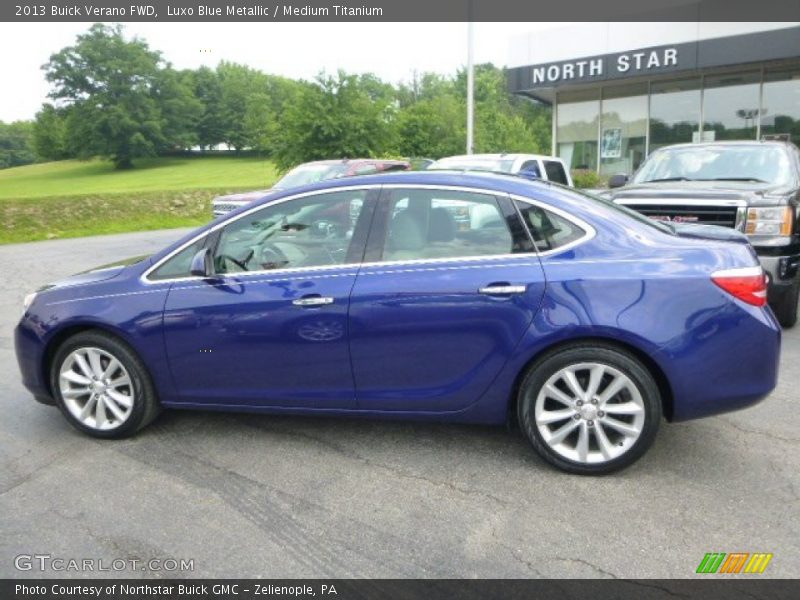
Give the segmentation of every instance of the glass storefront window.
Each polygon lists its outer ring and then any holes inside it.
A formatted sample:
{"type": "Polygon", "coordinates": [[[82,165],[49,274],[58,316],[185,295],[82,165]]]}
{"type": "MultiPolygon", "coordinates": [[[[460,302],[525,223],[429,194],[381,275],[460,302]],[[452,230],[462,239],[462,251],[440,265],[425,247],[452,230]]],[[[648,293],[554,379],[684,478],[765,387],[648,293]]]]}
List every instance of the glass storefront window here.
{"type": "Polygon", "coordinates": [[[800,139],[800,67],[790,71],[767,71],[764,76],[761,124],[761,135],[784,133],[789,133],[796,144],[800,139]]]}
{"type": "Polygon", "coordinates": [[[650,108],[650,152],[662,146],[679,143],[698,141],[701,100],[700,78],[665,82],[655,82],[651,85],[650,108]]]}
{"type": "Polygon", "coordinates": [[[759,96],[760,72],[752,72],[706,77],[704,83],[703,106],[703,139],[707,141],[756,139],[759,114],[759,96]]]}
{"type": "Polygon", "coordinates": [[[569,169],[597,169],[598,131],[598,123],[600,106],[599,97],[599,90],[591,90],[578,92],[558,93],[556,135],[558,156],[562,159],[569,169]]]}
{"type": "Polygon", "coordinates": [[[604,88],[603,92],[600,141],[600,174],[607,176],[621,173],[630,174],[637,168],[645,158],[646,144],[648,100],[646,83],[633,85],[604,88]]]}

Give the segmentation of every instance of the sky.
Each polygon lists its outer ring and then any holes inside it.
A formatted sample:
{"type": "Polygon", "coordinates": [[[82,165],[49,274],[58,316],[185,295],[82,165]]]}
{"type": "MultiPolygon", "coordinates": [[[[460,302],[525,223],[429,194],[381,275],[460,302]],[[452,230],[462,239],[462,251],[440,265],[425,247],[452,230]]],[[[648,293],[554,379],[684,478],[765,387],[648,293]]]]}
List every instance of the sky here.
{"type": "MultiPolygon", "coordinates": [[[[355,73],[372,72],[388,82],[408,81],[415,71],[451,74],[466,64],[467,23],[267,23],[125,23],[125,35],[143,38],[176,68],[196,68],[202,65],[213,67],[223,60],[245,64],[269,73],[295,78],[311,79],[321,71],[335,72],[339,68],[355,73]]],[[[0,80],[6,83],[0,97],[0,120],[7,122],[33,118],[50,90],[41,68],[50,55],[73,43],[77,35],[87,30],[91,23],[0,23],[0,80]]],[[[499,66],[507,64],[510,40],[514,35],[562,25],[555,23],[475,23],[474,28],[474,57],[476,63],[491,62],[499,66]]]]}

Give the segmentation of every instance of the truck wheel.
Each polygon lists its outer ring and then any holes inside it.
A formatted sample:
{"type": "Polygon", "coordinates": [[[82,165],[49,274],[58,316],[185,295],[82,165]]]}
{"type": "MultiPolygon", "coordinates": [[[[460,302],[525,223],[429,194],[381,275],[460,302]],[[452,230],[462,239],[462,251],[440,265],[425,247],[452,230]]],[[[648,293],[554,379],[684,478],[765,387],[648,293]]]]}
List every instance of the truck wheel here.
{"type": "Polygon", "coordinates": [[[785,328],[791,328],[796,324],[798,312],[798,304],[800,297],[800,280],[796,280],[789,290],[778,301],[773,304],[773,310],[781,326],[785,328]]]}

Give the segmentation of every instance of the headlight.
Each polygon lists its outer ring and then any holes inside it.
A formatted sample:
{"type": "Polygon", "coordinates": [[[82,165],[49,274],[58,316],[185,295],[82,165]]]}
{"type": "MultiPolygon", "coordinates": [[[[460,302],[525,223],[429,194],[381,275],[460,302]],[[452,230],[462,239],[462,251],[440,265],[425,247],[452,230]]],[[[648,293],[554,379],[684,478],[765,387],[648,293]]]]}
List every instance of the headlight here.
{"type": "Polygon", "coordinates": [[[34,292],[25,296],[24,300],[23,301],[23,307],[24,311],[27,311],[30,306],[33,302],[37,295],[37,294],[38,293],[34,292]]]}
{"type": "Polygon", "coordinates": [[[750,235],[764,235],[787,236],[791,235],[794,216],[794,212],[792,207],[770,207],[766,208],[749,208],[747,214],[747,219],[745,232],[750,235]]]}

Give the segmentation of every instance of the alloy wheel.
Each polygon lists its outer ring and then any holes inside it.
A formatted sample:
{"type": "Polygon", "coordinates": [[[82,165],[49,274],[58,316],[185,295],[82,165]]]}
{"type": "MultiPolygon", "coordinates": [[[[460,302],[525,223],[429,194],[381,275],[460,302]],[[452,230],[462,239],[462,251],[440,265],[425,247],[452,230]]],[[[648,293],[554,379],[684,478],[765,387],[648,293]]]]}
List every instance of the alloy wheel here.
{"type": "Polygon", "coordinates": [[[62,363],[59,373],[59,387],[65,406],[73,416],[85,426],[98,430],[112,430],[123,424],[130,417],[135,401],[134,389],[130,375],[120,360],[107,351],[96,347],[81,347],[70,352],[62,363]]]}
{"type": "Polygon", "coordinates": [[[592,362],[581,362],[563,368],[555,372],[540,389],[536,398],[534,412],[535,423],[544,442],[557,454],[571,461],[586,464],[596,464],[611,461],[626,453],[641,436],[645,422],[645,405],[640,391],[631,378],[620,370],[609,365],[592,362]]]}

